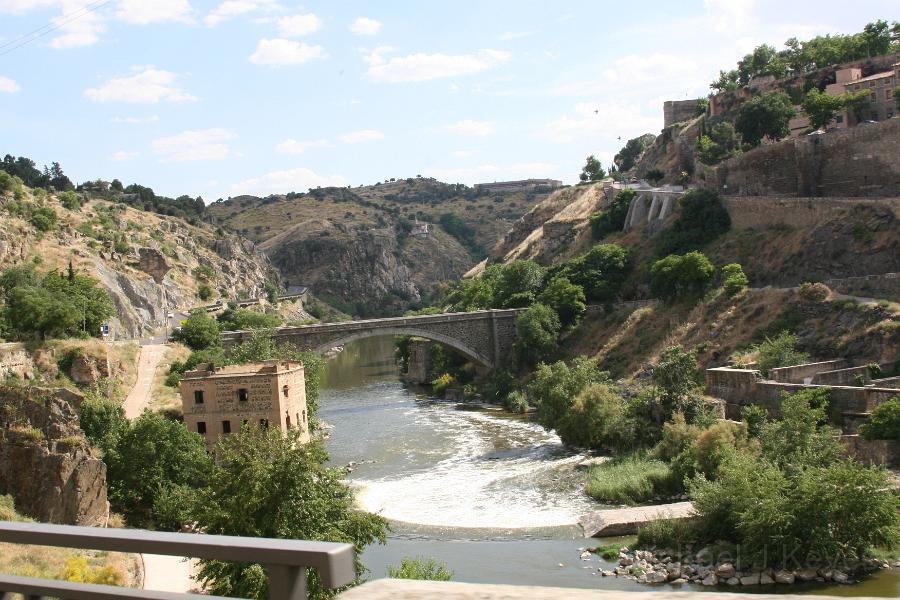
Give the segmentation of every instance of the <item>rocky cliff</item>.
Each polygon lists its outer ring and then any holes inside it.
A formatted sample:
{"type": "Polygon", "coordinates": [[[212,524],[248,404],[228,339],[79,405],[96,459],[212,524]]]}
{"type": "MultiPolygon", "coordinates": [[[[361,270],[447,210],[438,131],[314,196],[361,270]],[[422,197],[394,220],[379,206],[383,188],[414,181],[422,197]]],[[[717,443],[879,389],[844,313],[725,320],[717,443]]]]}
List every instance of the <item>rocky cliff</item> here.
{"type": "Polygon", "coordinates": [[[108,515],[106,464],[91,455],[88,443],[79,425],[78,412],[83,397],[74,392],[63,389],[0,386],[0,482],[0,493],[13,496],[18,511],[43,522],[93,526],[103,525],[108,515]]]}
{"type": "Polygon", "coordinates": [[[0,198],[0,269],[27,261],[37,261],[41,270],[66,269],[70,261],[76,270],[96,277],[111,294],[118,316],[111,324],[113,333],[118,339],[146,336],[163,326],[168,312],[182,311],[220,299],[264,295],[267,281],[278,282],[277,274],[266,257],[248,240],[205,224],[192,225],[182,219],[138,210],[105,200],[82,197],[83,205],[75,209],[65,208],[55,199],[26,189],[24,199],[0,198]],[[27,217],[14,210],[20,203],[49,207],[57,214],[58,224],[49,231],[39,231],[27,217]],[[207,288],[209,297],[201,300],[201,288],[207,288]]]}
{"type": "Polygon", "coordinates": [[[547,195],[543,192],[489,192],[418,178],[356,188],[331,188],[312,190],[308,193],[262,198],[243,196],[212,204],[208,210],[220,223],[255,241],[280,271],[286,283],[309,286],[314,294],[345,311],[360,316],[394,314],[415,306],[437,282],[457,279],[486,254],[514,221],[547,195]]]}

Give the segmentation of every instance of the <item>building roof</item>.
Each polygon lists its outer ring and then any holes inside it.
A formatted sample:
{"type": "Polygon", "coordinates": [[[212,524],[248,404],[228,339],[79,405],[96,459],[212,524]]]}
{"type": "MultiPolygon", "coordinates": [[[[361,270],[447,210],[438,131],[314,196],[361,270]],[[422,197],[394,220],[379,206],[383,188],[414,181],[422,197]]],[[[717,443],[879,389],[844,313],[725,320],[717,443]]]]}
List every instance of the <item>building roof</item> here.
{"type": "Polygon", "coordinates": [[[894,75],[894,71],[890,70],[891,71],[886,71],[858,79],[846,82],[842,85],[853,85],[868,81],[885,78],[886,77],[891,77],[894,75]]]}
{"type": "Polygon", "coordinates": [[[199,364],[195,370],[185,372],[181,380],[196,379],[225,378],[240,377],[283,373],[303,369],[303,363],[299,361],[290,361],[269,360],[258,363],[253,363],[215,367],[211,363],[199,364]]]}

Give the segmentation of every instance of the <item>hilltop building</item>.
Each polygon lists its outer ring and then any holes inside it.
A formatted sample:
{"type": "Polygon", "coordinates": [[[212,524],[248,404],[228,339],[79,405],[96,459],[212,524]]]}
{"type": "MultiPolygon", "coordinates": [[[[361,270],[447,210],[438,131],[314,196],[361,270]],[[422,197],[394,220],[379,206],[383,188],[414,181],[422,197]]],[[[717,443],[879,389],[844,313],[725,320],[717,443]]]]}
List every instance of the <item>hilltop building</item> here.
{"type": "Polygon", "coordinates": [[[664,128],[667,128],[673,124],[688,121],[698,116],[699,99],[691,99],[687,100],[664,101],[663,105],[664,119],[664,128]]]}
{"type": "Polygon", "coordinates": [[[303,362],[270,360],[261,363],[229,366],[216,368],[209,364],[199,365],[196,370],[184,373],[180,384],[184,421],[189,430],[204,436],[208,448],[212,448],[219,438],[239,430],[242,425],[254,424],[264,428],[277,427],[284,431],[293,428],[301,428],[304,443],[309,439],[304,369],[303,362]]]}
{"type": "Polygon", "coordinates": [[[540,187],[558,188],[562,186],[562,180],[546,179],[526,179],[528,180],[507,181],[487,183],[478,183],[474,185],[475,190],[496,191],[510,191],[531,190],[540,187]]]}
{"type": "Polygon", "coordinates": [[[430,224],[426,222],[421,224],[416,217],[413,227],[410,232],[410,236],[418,238],[425,238],[429,236],[430,230],[430,224]]]}

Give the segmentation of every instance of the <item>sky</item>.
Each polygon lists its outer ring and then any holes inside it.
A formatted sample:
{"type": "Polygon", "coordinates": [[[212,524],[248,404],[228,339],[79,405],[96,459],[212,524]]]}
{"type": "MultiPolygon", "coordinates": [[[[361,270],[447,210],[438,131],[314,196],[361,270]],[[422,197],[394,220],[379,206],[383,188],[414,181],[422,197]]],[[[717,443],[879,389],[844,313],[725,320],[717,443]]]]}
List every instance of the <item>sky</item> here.
{"type": "Polygon", "coordinates": [[[265,195],[331,185],[344,186],[422,175],[455,184],[550,176],[573,184],[588,154],[595,154],[606,166],[628,138],[661,131],[663,101],[706,96],[720,69],[729,69],[755,45],[830,33],[854,33],[874,19],[900,20],[896,0],[857,0],[849,11],[846,2],[762,0],[569,1],[495,0],[439,2],[387,0],[296,3],[286,0],[0,0],[0,154],[25,155],[42,165],[57,160],[75,183],[99,178],[147,185],[163,196],[200,195],[207,201],[243,194],[265,195]]]}

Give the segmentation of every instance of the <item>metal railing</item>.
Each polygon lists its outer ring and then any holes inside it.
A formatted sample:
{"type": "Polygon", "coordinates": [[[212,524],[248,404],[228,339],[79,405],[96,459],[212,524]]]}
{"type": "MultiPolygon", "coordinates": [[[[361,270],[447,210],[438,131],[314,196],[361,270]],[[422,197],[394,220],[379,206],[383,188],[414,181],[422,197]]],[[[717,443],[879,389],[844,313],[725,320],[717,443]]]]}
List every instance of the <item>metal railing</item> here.
{"type": "MultiPolygon", "coordinates": [[[[335,589],[350,584],[356,579],[354,548],[351,544],[324,542],[157,532],[131,529],[106,529],[72,526],[0,521],[0,542],[37,545],[211,559],[232,562],[262,564],[267,571],[270,600],[306,600],[307,568],[316,568],[324,588],[335,589]]],[[[0,574],[0,599],[7,600],[11,594],[21,594],[28,600],[51,597],[75,600],[151,599],[172,600],[190,598],[216,599],[215,596],[163,592],[94,584],[88,584],[0,574]]]]}

